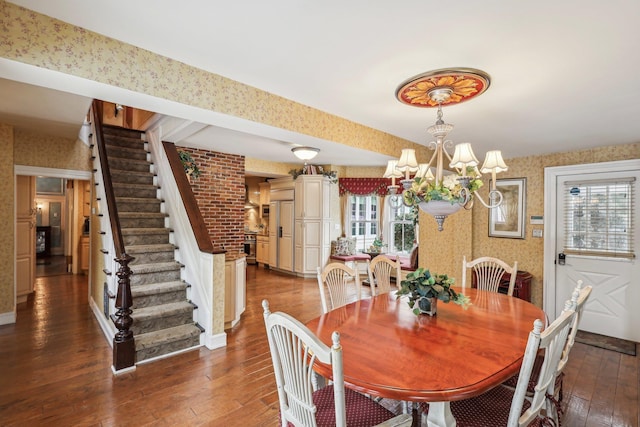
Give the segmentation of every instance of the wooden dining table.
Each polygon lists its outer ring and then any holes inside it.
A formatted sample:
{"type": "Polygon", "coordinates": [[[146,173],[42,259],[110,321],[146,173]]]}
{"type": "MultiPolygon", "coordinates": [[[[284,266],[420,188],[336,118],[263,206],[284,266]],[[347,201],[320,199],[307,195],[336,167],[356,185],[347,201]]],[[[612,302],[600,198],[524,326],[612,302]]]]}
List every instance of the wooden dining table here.
{"type": "MultiPolygon", "coordinates": [[[[466,309],[453,303],[438,302],[436,316],[415,315],[408,305],[406,296],[396,300],[395,292],[357,301],[331,311],[307,322],[307,326],[325,343],[330,345],[332,331],[338,331],[343,349],[344,374],[345,386],[375,396],[405,401],[429,402],[428,426],[447,427],[456,425],[448,402],[473,397],[499,385],[519,371],[527,341],[535,319],[545,319],[544,311],[529,302],[502,294],[466,288],[463,293],[470,298],[472,304],[466,309]]],[[[324,377],[331,378],[331,367],[319,365],[313,368],[324,377]]]]}

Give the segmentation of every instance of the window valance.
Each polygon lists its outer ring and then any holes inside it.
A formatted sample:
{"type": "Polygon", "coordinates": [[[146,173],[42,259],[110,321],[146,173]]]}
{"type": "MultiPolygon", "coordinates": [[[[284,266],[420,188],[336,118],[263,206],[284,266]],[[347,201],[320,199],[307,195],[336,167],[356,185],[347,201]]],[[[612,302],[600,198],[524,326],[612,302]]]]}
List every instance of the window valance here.
{"type": "Polygon", "coordinates": [[[391,179],[387,178],[339,178],[339,195],[341,196],[347,194],[358,195],[362,196],[377,195],[383,197],[387,194],[387,186],[391,185],[391,179]]]}

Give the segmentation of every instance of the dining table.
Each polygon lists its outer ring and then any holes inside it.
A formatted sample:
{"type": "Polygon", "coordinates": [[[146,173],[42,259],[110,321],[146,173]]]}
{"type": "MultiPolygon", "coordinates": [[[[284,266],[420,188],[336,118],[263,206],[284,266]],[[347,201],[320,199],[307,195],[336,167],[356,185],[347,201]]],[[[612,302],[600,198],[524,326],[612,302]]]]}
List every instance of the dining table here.
{"type": "MultiPolygon", "coordinates": [[[[529,334],[536,319],[545,320],[545,313],[538,307],[524,300],[497,293],[469,288],[453,288],[469,297],[471,304],[465,308],[454,303],[438,302],[437,315],[414,314],[406,296],[396,297],[395,291],[356,301],[333,310],[309,321],[306,325],[323,342],[330,346],[332,331],[339,331],[343,354],[343,367],[345,386],[372,396],[412,402],[429,402],[429,410],[425,425],[431,427],[451,427],[456,425],[449,402],[474,397],[500,384],[519,372],[529,334]]],[[[331,378],[331,366],[316,364],[313,369],[324,377],[331,378]]]]}

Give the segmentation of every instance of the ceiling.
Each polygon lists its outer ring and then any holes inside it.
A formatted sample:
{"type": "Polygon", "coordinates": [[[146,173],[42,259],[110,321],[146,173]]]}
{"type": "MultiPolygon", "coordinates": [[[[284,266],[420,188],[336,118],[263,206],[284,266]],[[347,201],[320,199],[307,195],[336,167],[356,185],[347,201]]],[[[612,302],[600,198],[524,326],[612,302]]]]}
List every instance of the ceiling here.
{"type": "MultiPolygon", "coordinates": [[[[640,141],[640,80],[633,75],[639,68],[640,2],[633,0],[538,1],[530,2],[460,0],[446,3],[427,0],[382,1],[368,0],[336,1],[285,0],[232,2],[217,0],[197,0],[186,3],[169,0],[54,1],[14,0],[16,4],[350,120],[420,144],[431,141],[425,129],[435,121],[437,111],[406,106],[395,99],[395,88],[408,78],[433,69],[470,66],[487,72],[492,79],[488,91],[472,101],[444,108],[444,121],[457,125],[449,136],[455,142],[471,142],[479,159],[490,149],[502,149],[505,159],[640,141]]],[[[196,115],[180,117],[194,121],[175,137],[177,143],[268,160],[296,162],[289,149],[297,144],[316,146],[322,151],[313,162],[338,165],[385,165],[387,156],[244,121],[207,126],[196,115]]],[[[91,98],[80,87],[70,92],[41,88],[0,69],[0,120],[28,127],[37,120],[53,132],[76,135],[91,98]]],[[[110,87],[103,98],[150,110],[140,97],[110,87]]],[[[171,114],[171,103],[156,99],[155,111],[171,114]]]]}

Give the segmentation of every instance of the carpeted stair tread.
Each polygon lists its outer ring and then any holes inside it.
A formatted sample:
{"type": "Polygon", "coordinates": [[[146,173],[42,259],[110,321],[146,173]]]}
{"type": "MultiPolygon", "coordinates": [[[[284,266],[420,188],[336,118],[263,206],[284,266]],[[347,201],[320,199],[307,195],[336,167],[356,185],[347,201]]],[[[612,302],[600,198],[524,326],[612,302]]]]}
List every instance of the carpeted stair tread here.
{"type": "Polygon", "coordinates": [[[167,234],[171,231],[166,228],[125,228],[121,230],[123,236],[126,235],[138,235],[159,234],[167,234]]]}
{"type": "Polygon", "coordinates": [[[155,218],[164,218],[168,217],[168,213],[158,212],[123,212],[119,213],[120,218],[142,219],[155,218]]]}
{"type": "Polygon", "coordinates": [[[138,275],[146,273],[153,273],[171,271],[179,270],[183,265],[175,261],[170,262],[161,262],[145,264],[138,264],[130,265],[130,269],[134,275],[138,275]]]}
{"type": "Polygon", "coordinates": [[[175,315],[188,312],[192,312],[194,307],[193,304],[185,300],[186,301],[175,302],[159,305],[149,307],[145,307],[134,310],[131,316],[134,320],[134,322],[143,322],[149,319],[158,318],[175,315]]]}
{"type": "Polygon", "coordinates": [[[140,334],[135,336],[136,350],[142,350],[150,347],[154,347],[166,344],[171,342],[188,338],[192,338],[199,337],[201,332],[199,328],[193,324],[189,324],[187,325],[182,325],[157,331],[140,334]]]}
{"type": "Polygon", "coordinates": [[[132,245],[126,247],[126,252],[131,255],[135,254],[144,253],[157,252],[161,252],[174,251],[176,248],[174,244],[168,243],[166,244],[160,244],[138,245],[132,245]]]}
{"type": "Polygon", "coordinates": [[[155,197],[120,197],[116,196],[115,198],[117,202],[142,203],[150,203],[155,202],[160,203],[163,201],[155,197]]]}
{"type": "Polygon", "coordinates": [[[126,183],[122,182],[124,183],[113,183],[113,185],[114,189],[119,188],[125,188],[130,190],[133,189],[147,190],[152,189],[157,189],[157,186],[152,184],[142,184],[130,183],[126,183]]]}
{"type": "Polygon", "coordinates": [[[133,287],[131,291],[135,302],[135,297],[140,296],[146,296],[153,295],[161,293],[165,293],[178,291],[185,290],[187,286],[186,282],[182,281],[173,281],[169,282],[157,283],[141,285],[133,287]]]}

